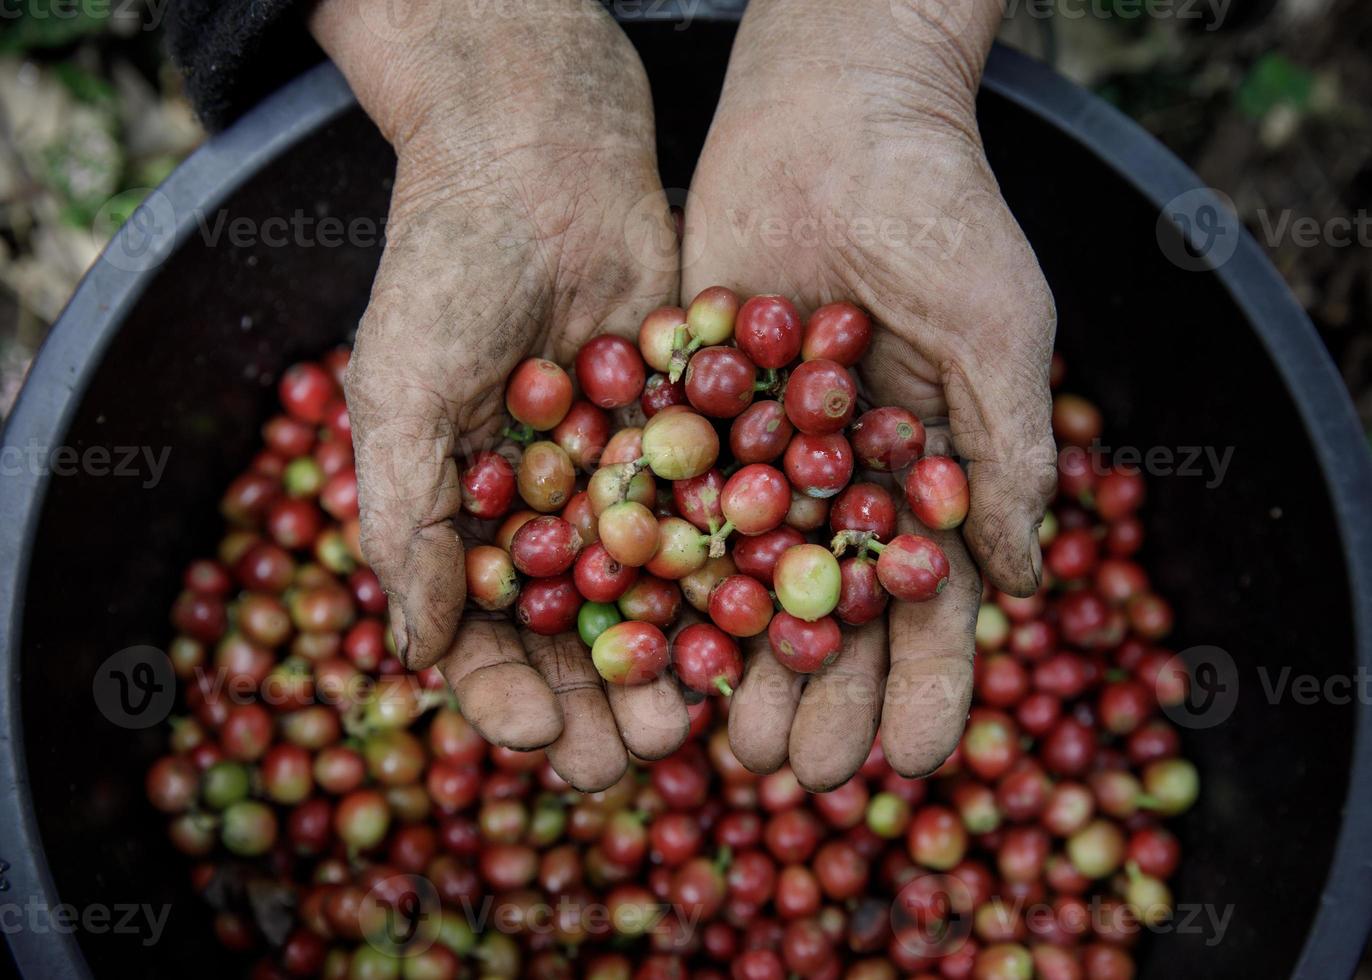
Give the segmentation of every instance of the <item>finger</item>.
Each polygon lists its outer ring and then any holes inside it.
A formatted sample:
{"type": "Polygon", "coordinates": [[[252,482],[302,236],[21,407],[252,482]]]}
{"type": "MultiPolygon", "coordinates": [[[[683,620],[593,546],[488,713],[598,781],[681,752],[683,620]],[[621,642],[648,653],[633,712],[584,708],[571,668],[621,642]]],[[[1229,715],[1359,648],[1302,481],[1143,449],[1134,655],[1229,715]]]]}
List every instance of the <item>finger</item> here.
{"type": "Polygon", "coordinates": [[[464,623],[450,652],[438,665],[457,697],[462,714],[488,742],[520,750],[530,750],[547,746],[555,741],[563,731],[563,714],[559,702],[541,675],[529,664],[524,646],[511,623],[499,620],[469,619],[464,623]]]}
{"type": "Polygon", "coordinates": [[[581,792],[598,792],[617,782],[627,769],[629,759],[605,694],[603,682],[593,665],[589,652],[574,634],[565,633],[550,638],[522,630],[521,635],[530,660],[555,695],[561,708],[563,727],[561,735],[547,747],[547,757],[554,770],[566,781],[581,792]]]}
{"type": "Polygon", "coordinates": [[[876,735],[888,663],[886,624],[880,619],[854,630],[844,630],[845,647],[837,658],[808,679],[795,714],[789,741],[790,764],[800,783],[811,792],[828,792],[853,777],[868,755],[876,735]]]}
{"type": "Polygon", "coordinates": [[[666,672],[648,684],[631,686],[607,685],[607,693],[610,707],[624,746],[637,758],[648,761],[664,758],[683,744],[689,731],[690,720],[679,685],[671,672],[666,672]]]}
{"type": "Polygon", "coordinates": [[[926,535],[942,547],[950,564],[949,584],[934,600],[917,603],[891,601],[888,616],[890,663],[881,718],[882,744],[887,760],[897,772],[907,777],[922,776],[934,771],[956,747],[965,725],[971,699],[975,625],[981,592],[981,578],[956,530],[943,532],[926,530],[908,511],[900,513],[899,531],[926,535]]]}
{"type": "Polygon", "coordinates": [[[748,657],[743,677],[731,700],[728,719],[730,744],[735,755],[746,768],[755,773],[771,773],[787,760],[789,735],[804,684],[804,677],[781,665],[774,657],[767,637],[764,633],[745,641],[748,657]]]}
{"type": "Polygon", "coordinates": [[[1001,357],[967,357],[954,362],[946,369],[945,385],[950,431],[959,455],[967,461],[971,501],[963,534],[971,553],[994,586],[1015,596],[1028,596],[1036,590],[1042,577],[1042,558],[1037,531],[1056,485],[1056,453],[1051,431],[1051,403],[1048,380],[1053,330],[1051,300],[1047,300],[1041,323],[1030,322],[1001,357]]]}
{"type": "Polygon", "coordinates": [[[453,644],[466,592],[463,550],[452,522],[461,505],[459,474],[454,458],[456,407],[439,389],[408,373],[408,365],[400,361],[388,338],[394,327],[387,322],[388,315],[374,303],[361,327],[345,385],[355,447],[363,552],[388,595],[397,659],[413,670],[433,665],[453,644]]]}
{"type": "MultiPolygon", "coordinates": [[[[667,670],[651,683],[633,686],[607,685],[607,696],[625,746],[638,760],[651,761],[663,758],[678,749],[689,733],[690,721],[681,685],[672,670],[667,670]]],[[[686,608],[672,628],[670,638],[672,643],[683,628],[704,620],[694,609],[686,608]]]]}
{"type": "MultiPolygon", "coordinates": [[[[921,355],[903,334],[891,329],[876,329],[869,349],[857,368],[863,387],[875,406],[897,406],[913,412],[929,427],[931,421],[946,418],[947,405],[936,367],[921,355]]],[[[898,325],[905,326],[902,321],[895,321],[898,325]]]]}

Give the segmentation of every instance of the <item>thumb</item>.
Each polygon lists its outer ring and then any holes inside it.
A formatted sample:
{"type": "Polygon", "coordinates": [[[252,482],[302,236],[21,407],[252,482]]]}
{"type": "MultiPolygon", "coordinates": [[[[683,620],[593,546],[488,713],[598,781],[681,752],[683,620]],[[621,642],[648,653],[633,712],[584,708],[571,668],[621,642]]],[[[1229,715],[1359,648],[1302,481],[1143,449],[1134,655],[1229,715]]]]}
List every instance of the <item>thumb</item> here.
{"type": "Polygon", "coordinates": [[[461,507],[461,487],[455,457],[457,405],[444,394],[442,386],[427,379],[425,361],[416,355],[412,341],[400,336],[398,318],[374,301],[363,321],[344,384],[356,448],[362,550],[387,593],[397,657],[408,669],[428,668],[447,652],[455,636],[466,594],[464,550],[452,521],[461,507]]]}
{"type": "Polygon", "coordinates": [[[1051,403],[1048,380],[1052,327],[1049,323],[1041,334],[1043,342],[1031,337],[1013,346],[1008,357],[996,360],[982,359],[954,362],[945,368],[944,386],[951,436],[957,452],[968,462],[970,508],[963,532],[968,548],[994,587],[1019,597],[1033,594],[1042,578],[1042,558],[1037,531],[1056,486],[1056,454],[1051,431],[1051,403]]]}
{"type": "Polygon", "coordinates": [[[400,161],[385,247],[344,385],[354,432],[363,551],[388,595],[398,657],[409,669],[424,669],[446,655],[456,636],[466,594],[464,551],[453,522],[462,504],[456,449],[481,445],[498,425],[503,409],[500,382],[522,354],[536,307],[510,286],[528,279],[528,253],[523,247],[492,245],[484,214],[462,207],[422,207],[426,199],[411,192],[424,181],[405,176],[407,160],[400,161]]]}

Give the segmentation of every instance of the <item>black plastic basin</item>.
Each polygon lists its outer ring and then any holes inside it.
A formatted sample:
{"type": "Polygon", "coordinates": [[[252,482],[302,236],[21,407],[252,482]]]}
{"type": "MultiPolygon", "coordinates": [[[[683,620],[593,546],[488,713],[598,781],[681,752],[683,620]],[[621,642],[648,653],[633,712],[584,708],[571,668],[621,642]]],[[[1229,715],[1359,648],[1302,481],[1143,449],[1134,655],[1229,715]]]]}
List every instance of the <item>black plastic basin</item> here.
{"type": "MultiPolygon", "coordinates": [[[[1182,927],[1148,939],[1140,954],[1144,977],[1340,977],[1352,973],[1371,910],[1369,712],[1358,700],[1296,697],[1293,678],[1272,698],[1285,667],[1325,682],[1372,666],[1372,466],[1341,382],[1300,308],[1248,237],[1215,269],[1183,270],[1174,214],[1231,236],[1239,229],[1205,191],[1160,210],[1199,182],[1173,157],[1108,106],[1018,55],[996,52],[980,103],[985,141],[1007,197],[1037,250],[1057,298],[1071,387],[1098,400],[1109,414],[1111,445],[1170,450],[1175,473],[1151,478],[1146,561],[1178,609],[1177,646],[1218,645],[1236,665],[1215,675],[1238,690],[1229,718],[1188,731],[1187,751],[1203,771],[1204,795],[1180,825],[1187,858],[1174,887],[1179,902],[1199,912],[1182,927]],[[1231,454],[1222,479],[1200,459],[1200,476],[1182,469],[1190,446],[1231,454]]],[[[347,337],[364,306],[380,245],[241,243],[213,234],[215,218],[308,215],[379,221],[385,213],[394,158],[330,67],[304,75],[181,166],[87,276],[38,359],[6,430],[0,519],[0,652],[6,669],[0,699],[0,919],[19,967],[33,977],[80,975],[207,977],[243,968],[215,947],[201,902],[190,894],[186,863],[166,844],[163,822],[143,801],[143,773],[164,739],[160,728],[136,732],[110,722],[92,697],[97,668],[120,649],[168,640],[167,613],[184,562],[213,548],[218,492],[249,458],[281,367],[347,337]],[[128,447],[171,449],[159,481],[145,461],[132,476],[103,474],[97,460],[66,476],[22,462],[29,447],[90,449],[128,447]],[[58,907],[111,907],[112,919],[68,933],[9,909],[58,907]],[[115,930],[124,906],[168,904],[171,918],[155,944],[141,914],[115,930]],[[152,251],[136,247],[152,229],[152,251]]],[[[732,38],[728,24],[696,24],[685,33],[661,24],[634,26],[657,91],[666,184],[685,188],[732,38]]]]}

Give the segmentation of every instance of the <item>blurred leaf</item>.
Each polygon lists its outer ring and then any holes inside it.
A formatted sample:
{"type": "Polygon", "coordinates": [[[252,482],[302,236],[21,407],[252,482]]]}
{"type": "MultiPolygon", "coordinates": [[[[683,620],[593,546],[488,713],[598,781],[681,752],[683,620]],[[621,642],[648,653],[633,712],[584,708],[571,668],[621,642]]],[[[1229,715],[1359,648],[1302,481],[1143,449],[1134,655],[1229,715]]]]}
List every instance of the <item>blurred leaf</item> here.
{"type": "Polygon", "coordinates": [[[119,192],[107,202],[102,210],[102,215],[108,219],[110,232],[122,225],[147,196],[150,191],[145,187],[139,187],[119,192]]]}
{"type": "Polygon", "coordinates": [[[127,182],[144,188],[157,186],[165,180],[180,162],[181,156],[177,154],[163,154],[133,163],[127,182]]]}
{"type": "Polygon", "coordinates": [[[124,168],[124,151],[116,136],[117,127],[111,115],[85,106],[75,107],[60,139],[45,147],[42,152],[43,171],[41,181],[56,193],[62,203],[63,221],[74,226],[88,226],[119,188],[124,168]]]}
{"type": "Polygon", "coordinates": [[[26,0],[0,0],[0,20],[6,25],[0,35],[0,54],[21,53],[32,50],[66,46],[84,37],[102,33],[109,23],[111,4],[65,4],[58,0],[36,5],[26,0]]]}
{"type": "Polygon", "coordinates": [[[77,100],[92,105],[113,107],[116,95],[115,88],[108,80],[90,72],[71,61],[62,61],[53,66],[57,78],[62,84],[77,100]]]}
{"type": "Polygon", "coordinates": [[[1313,78],[1310,72],[1277,53],[1270,53],[1261,57],[1251,68],[1237,90],[1236,101],[1241,111],[1252,118],[1261,118],[1277,105],[1285,104],[1302,111],[1308,105],[1313,87],[1313,78]]]}

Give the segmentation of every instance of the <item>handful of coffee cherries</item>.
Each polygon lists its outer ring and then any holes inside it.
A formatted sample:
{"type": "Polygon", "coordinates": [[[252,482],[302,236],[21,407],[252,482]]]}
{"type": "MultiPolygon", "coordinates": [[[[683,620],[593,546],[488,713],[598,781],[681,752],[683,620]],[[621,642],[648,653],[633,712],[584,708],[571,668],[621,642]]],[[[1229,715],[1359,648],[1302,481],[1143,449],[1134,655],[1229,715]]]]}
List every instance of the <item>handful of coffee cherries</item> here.
{"type": "Polygon", "coordinates": [[[836,659],[843,647],[839,622],[858,626],[884,613],[889,597],[916,603],[936,598],[949,581],[949,562],[938,544],[921,534],[896,534],[897,502],[886,484],[854,480],[858,469],[904,477],[904,497],[927,528],[946,530],[963,523],[970,495],[962,467],[946,456],[926,455],[922,420],[901,406],[860,407],[852,370],[869,348],[873,326],[867,314],[848,301],[825,304],[804,321],[793,304],[779,295],[740,296],[713,285],[685,307],[659,307],[644,319],[636,345],[618,336],[596,336],[577,352],[572,375],[551,360],[528,358],[510,375],[504,402],[515,423],[506,433],[524,446],[517,466],[495,451],[478,453],[462,475],[463,509],[480,519],[502,519],[493,544],[471,547],[466,558],[469,601],[486,610],[511,610],[524,627],[546,636],[577,628],[604,680],[621,685],[648,684],[671,664],[684,685],[698,692],[731,694],[743,671],[738,639],[766,633],[778,661],[796,672],[811,673],[836,659]],[[687,627],[670,644],[665,632],[679,617],[683,599],[711,620],[687,627]],[[577,471],[591,474],[580,490],[577,471]]]}

